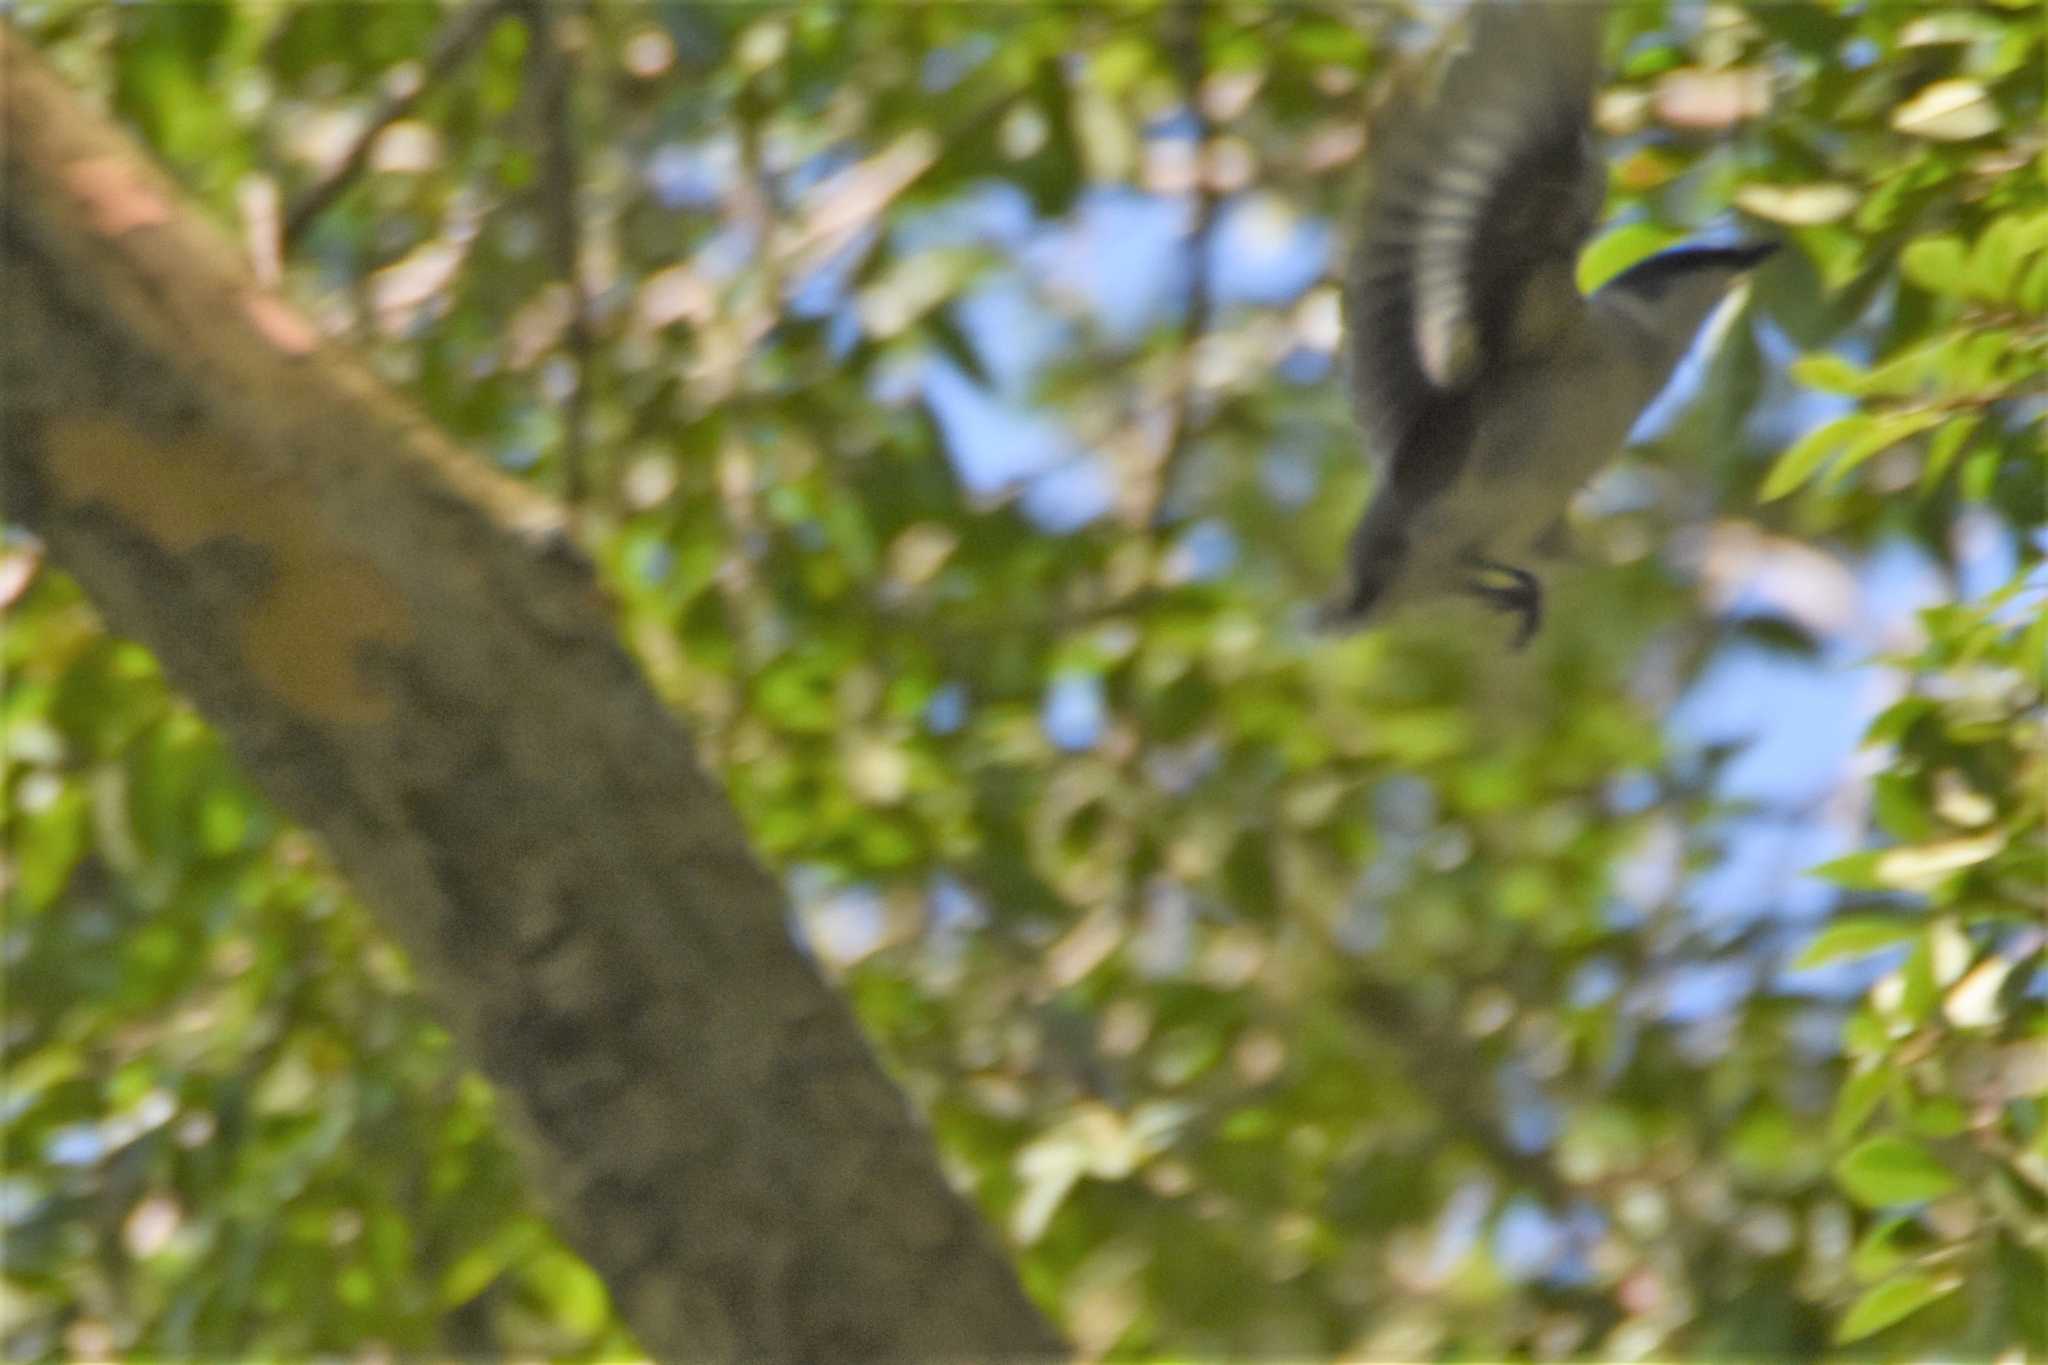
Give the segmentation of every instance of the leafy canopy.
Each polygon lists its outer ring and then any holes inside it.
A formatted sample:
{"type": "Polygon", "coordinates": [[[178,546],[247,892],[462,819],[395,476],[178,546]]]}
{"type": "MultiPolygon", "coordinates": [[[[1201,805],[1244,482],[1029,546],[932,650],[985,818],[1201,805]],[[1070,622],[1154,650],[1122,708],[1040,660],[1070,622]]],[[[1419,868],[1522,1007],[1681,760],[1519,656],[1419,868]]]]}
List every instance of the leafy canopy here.
{"type": "MultiPolygon", "coordinates": [[[[1511,659],[1487,620],[1447,613],[1341,643],[1308,636],[1300,607],[1325,592],[1366,478],[1334,375],[1334,255],[1371,89],[1442,15],[1329,3],[554,5],[544,38],[508,14],[444,66],[426,63],[456,12],[432,3],[21,3],[14,17],[259,253],[392,98],[418,93],[283,255],[291,288],[447,429],[545,487],[577,486],[622,628],[789,880],[807,933],[1046,1303],[1085,1351],[1195,1355],[1813,1355],[1829,1348],[1987,1356],[2048,1337],[2040,1267],[2048,1218],[2042,545],[2048,237],[2039,8],[2027,3],[1626,5],[1609,33],[1614,225],[1585,259],[1595,277],[1737,211],[1791,242],[1688,380],[1693,397],[1588,497],[1544,641],[1511,659]],[[560,108],[535,96],[557,59],[571,81],[560,108]]],[[[359,1349],[609,1357],[631,1348],[599,1285],[536,1216],[476,1081],[316,849],[272,814],[138,648],[107,637],[74,587],[18,534],[6,541],[7,1350],[19,1356],[292,1354],[359,1349]]]]}

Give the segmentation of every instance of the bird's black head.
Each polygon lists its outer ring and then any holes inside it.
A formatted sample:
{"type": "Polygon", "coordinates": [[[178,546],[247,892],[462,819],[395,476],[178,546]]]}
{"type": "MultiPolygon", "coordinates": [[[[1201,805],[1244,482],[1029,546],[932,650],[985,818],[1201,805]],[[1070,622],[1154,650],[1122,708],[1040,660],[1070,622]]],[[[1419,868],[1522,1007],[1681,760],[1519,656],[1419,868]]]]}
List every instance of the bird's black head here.
{"type": "Polygon", "coordinates": [[[1634,316],[1645,340],[1666,360],[1675,362],[1743,277],[1776,249],[1776,243],[1761,242],[1741,245],[1678,247],[1659,253],[1626,270],[1598,290],[1596,297],[1623,304],[1625,311],[1634,316]]]}
{"type": "Polygon", "coordinates": [[[1727,285],[1737,276],[1756,267],[1780,248],[1775,240],[1726,245],[1694,245],[1674,247],[1648,257],[1609,281],[1604,287],[1654,303],[1680,285],[1704,279],[1727,285]]]}

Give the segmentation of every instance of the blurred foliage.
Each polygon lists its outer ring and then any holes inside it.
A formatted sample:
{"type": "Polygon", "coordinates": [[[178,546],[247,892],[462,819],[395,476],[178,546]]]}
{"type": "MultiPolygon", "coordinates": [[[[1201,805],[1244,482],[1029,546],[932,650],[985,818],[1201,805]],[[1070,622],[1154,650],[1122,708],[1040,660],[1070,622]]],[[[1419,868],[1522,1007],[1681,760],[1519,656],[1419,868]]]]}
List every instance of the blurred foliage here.
{"type": "MultiPolygon", "coordinates": [[[[1304,631],[1366,486],[1335,378],[1330,261],[1293,286],[1239,287],[1234,259],[1341,219],[1375,83],[1447,13],[1330,3],[551,5],[538,38],[514,11],[432,70],[453,5],[325,0],[137,5],[18,0],[13,17],[348,340],[443,425],[510,470],[559,488],[569,421],[588,421],[587,529],[627,635],[789,880],[814,947],[936,1129],[950,1167],[1008,1236],[1031,1289],[1088,1353],[1300,1356],[1996,1356],[2048,1341],[2048,1068],[2043,574],[2048,260],[2037,4],[1624,4],[1610,34],[1615,226],[1587,255],[1596,276],[1735,211],[1790,239],[1696,377],[1700,396],[1583,500],[1578,561],[1534,650],[1505,656],[1495,622],[1451,611],[1340,643],[1304,631]],[[1733,660],[1760,660],[1874,716],[1863,748],[1776,805],[1741,780],[1742,733],[1701,741],[1666,722],[1733,660]],[[1177,212],[1178,284],[1120,323],[1100,303],[1122,266],[1104,205],[1177,212]],[[1805,879],[1803,857],[1712,914],[1701,886],[1783,829],[1816,830],[1842,855],[1805,879]],[[288,252],[278,225],[395,97],[414,101],[288,252]],[[1058,422],[1072,451],[1006,480],[984,448],[1028,423],[1058,422]],[[942,369],[1009,405],[979,429],[947,429],[932,393],[942,369]],[[555,267],[556,137],[573,147],[577,279],[555,267]],[[573,76],[558,118],[533,97],[537,56],[559,49],[573,76]],[[1903,553],[1931,588],[1905,602],[1876,568],[1903,553]]],[[[17,532],[6,541],[5,1344],[10,1357],[299,1355],[336,1350],[609,1357],[631,1348],[598,1283],[536,1217],[478,1082],[314,847],[270,812],[138,649],[105,636],[75,588],[17,532]]]]}

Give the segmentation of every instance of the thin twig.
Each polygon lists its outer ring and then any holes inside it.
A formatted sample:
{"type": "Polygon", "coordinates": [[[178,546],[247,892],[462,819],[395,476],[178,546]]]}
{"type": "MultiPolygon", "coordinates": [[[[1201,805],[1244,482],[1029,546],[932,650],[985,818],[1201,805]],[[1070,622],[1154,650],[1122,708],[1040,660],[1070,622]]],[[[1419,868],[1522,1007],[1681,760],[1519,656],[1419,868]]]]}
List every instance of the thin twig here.
{"type": "Polygon", "coordinates": [[[1166,425],[1156,448],[1158,452],[1134,496],[1134,524],[1148,524],[1157,514],[1158,507],[1199,426],[1194,408],[1199,349],[1211,325],[1213,305],[1208,276],[1209,259],[1219,199],[1207,171],[1214,130],[1201,104],[1201,88],[1206,75],[1201,28],[1207,7],[1206,0],[1180,0],[1173,12],[1172,46],[1182,97],[1194,128],[1192,215],[1183,246],[1188,278],[1186,308],[1170,374],[1166,425]]]}
{"type": "Polygon", "coordinates": [[[570,55],[558,41],[547,0],[522,0],[529,36],[529,73],[544,151],[538,190],[552,265],[570,300],[564,341],[575,372],[563,411],[561,494],[566,507],[582,508],[588,491],[588,416],[594,371],[595,341],[590,316],[590,301],[582,272],[581,180],[572,103],[574,65],[570,55]]]}
{"type": "Polygon", "coordinates": [[[378,138],[384,130],[407,115],[425,93],[441,81],[472,52],[511,5],[512,0],[472,0],[468,6],[451,18],[437,37],[420,79],[401,91],[388,93],[340,162],[326,176],[309,187],[288,210],[282,232],[282,248],[289,252],[311,225],[360,175],[378,138]]]}

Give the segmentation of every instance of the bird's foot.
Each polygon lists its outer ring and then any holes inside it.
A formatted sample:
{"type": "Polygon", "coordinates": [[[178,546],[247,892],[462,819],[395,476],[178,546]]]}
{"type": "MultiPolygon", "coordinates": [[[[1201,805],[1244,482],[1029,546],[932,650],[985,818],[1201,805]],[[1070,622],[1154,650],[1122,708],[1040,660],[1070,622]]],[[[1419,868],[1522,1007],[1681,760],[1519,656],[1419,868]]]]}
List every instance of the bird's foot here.
{"type": "Polygon", "coordinates": [[[1543,589],[1540,581],[1528,570],[1481,560],[1473,565],[1480,572],[1466,583],[1466,591],[1494,610],[1517,615],[1520,620],[1510,646],[1518,651],[1527,646],[1541,625],[1543,589]]]}

